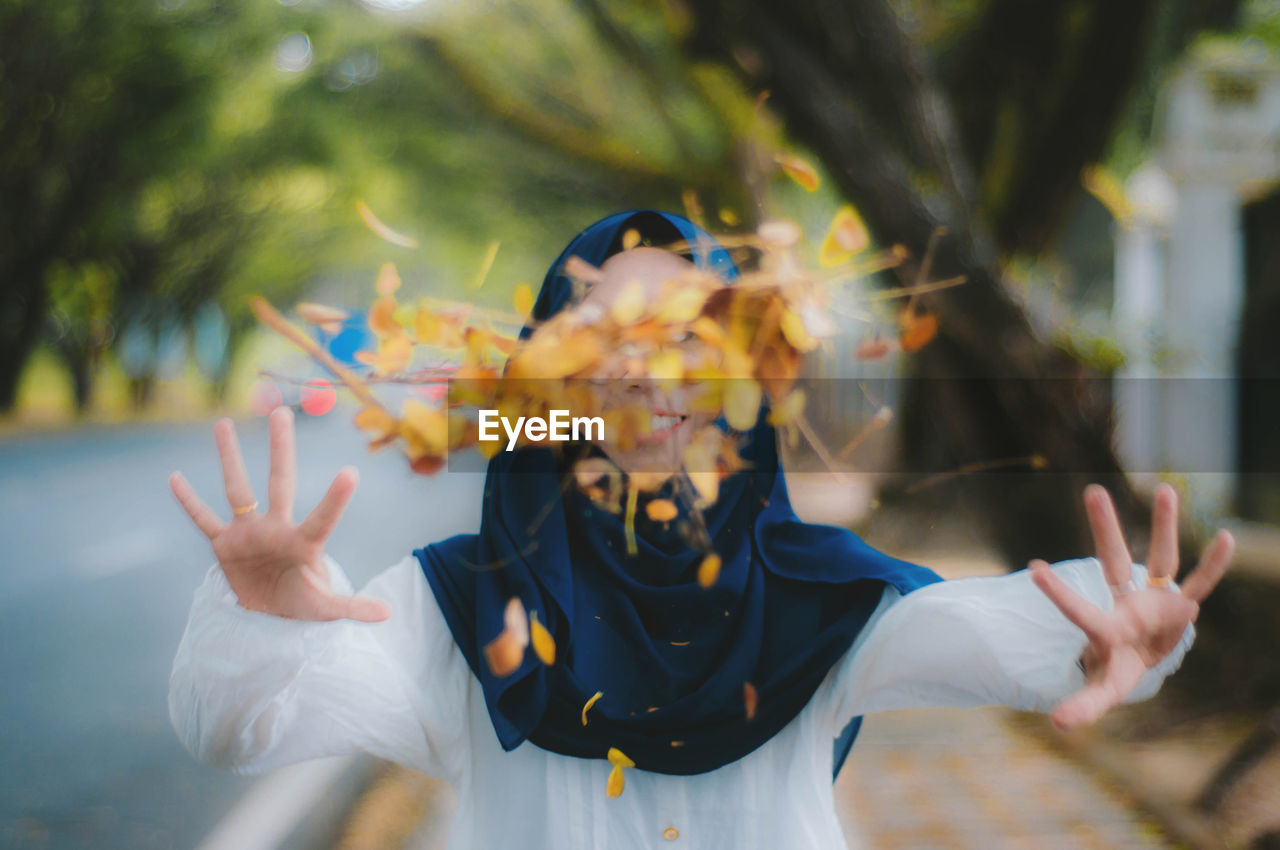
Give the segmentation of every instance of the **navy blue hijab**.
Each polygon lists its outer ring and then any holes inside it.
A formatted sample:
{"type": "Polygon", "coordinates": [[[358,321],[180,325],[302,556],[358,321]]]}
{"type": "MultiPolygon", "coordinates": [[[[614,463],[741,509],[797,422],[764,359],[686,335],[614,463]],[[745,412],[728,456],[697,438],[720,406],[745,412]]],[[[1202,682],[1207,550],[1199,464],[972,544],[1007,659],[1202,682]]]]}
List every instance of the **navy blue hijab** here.
{"type": "MultiPolygon", "coordinates": [[[[863,628],[888,584],[904,593],[941,579],[931,570],[879,553],[847,529],[801,522],[792,510],[778,461],[776,435],[762,413],[741,452],[749,467],[722,481],[719,499],[703,513],[713,549],[723,560],[718,581],[707,590],[695,577],[703,554],[690,548],[670,524],[654,523],[637,511],[638,555],[627,556],[622,518],[598,507],[575,487],[561,488],[564,460],[547,448],[500,452],[488,464],[480,531],[414,550],[453,634],[483,690],[490,718],[503,749],[512,750],[526,740],[547,750],[575,757],[604,758],[610,746],[622,750],[642,769],[670,774],[697,774],[734,762],[766,742],[799,712],[863,628]],[[555,664],[547,667],[530,651],[514,674],[495,677],[483,659],[483,647],[502,631],[505,604],[514,595],[549,628],[558,646],[555,664]],[[756,690],[759,708],[749,720],[743,700],[746,682],[756,690]],[[598,690],[602,695],[582,725],[582,707],[598,690]]],[[[548,270],[532,316],[543,321],[570,303],[573,288],[561,268],[572,254],[596,266],[622,249],[623,234],[633,228],[654,245],[686,240],[692,261],[733,281],[739,273],[729,254],[701,229],[682,217],[647,210],[619,213],[590,226],[574,239],[548,270]]],[[[840,769],[861,723],[856,717],[834,742],[833,777],[840,769]]]]}

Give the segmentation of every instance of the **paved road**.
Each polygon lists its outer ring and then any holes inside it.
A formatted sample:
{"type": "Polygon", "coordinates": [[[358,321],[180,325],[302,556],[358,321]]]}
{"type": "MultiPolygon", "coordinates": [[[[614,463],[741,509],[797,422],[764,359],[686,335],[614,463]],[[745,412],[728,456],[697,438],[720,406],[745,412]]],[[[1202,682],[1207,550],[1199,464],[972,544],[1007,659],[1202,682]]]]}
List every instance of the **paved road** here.
{"type": "Polygon", "coordinates": [[[1116,850],[1120,848],[1162,848],[1170,846],[1154,823],[1135,809],[1123,795],[1101,785],[1086,769],[1065,759],[1033,737],[1010,728],[1011,719],[1027,720],[1000,708],[977,709],[913,709],[870,716],[836,785],[837,806],[851,847],[872,850],[1025,850],[1116,850]]]}
{"type": "MultiPolygon", "coordinates": [[[[97,427],[0,441],[0,714],[0,847],[81,848],[185,848],[195,846],[254,780],[222,773],[194,762],[182,748],[169,725],[166,704],[168,674],[193,591],[212,560],[208,545],[171,497],[165,479],[179,467],[205,498],[226,515],[210,422],[201,425],[97,427]]],[[[357,586],[422,543],[476,527],[482,482],[480,475],[455,473],[427,479],[411,475],[402,457],[388,450],[370,456],[347,411],[339,410],[318,420],[299,414],[298,441],[300,475],[296,516],[309,512],[341,465],[354,462],[362,470],[361,484],[328,548],[357,586]]],[[[265,502],[267,455],[265,420],[240,422],[241,440],[258,497],[265,502]]]]}

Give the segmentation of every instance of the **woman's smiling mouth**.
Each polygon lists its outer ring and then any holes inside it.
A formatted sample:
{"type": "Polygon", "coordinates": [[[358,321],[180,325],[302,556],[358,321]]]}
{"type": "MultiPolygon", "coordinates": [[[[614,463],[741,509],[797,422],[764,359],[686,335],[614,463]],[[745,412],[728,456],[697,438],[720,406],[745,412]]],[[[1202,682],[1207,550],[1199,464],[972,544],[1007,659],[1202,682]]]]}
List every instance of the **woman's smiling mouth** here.
{"type": "Polygon", "coordinates": [[[689,417],[685,414],[676,413],[669,411],[656,409],[651,411],[650,430],[647,434],[637,434],[636,441],[640,444],[654,444],[664,441],[678,430],[689,417]]]}

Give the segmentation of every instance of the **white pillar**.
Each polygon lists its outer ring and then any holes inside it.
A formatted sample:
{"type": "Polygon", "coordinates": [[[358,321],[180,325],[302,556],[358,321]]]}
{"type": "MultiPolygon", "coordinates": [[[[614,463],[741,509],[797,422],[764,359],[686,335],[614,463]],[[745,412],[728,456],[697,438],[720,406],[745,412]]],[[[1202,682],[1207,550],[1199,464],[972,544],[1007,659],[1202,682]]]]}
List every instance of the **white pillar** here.
{"type": "Polygon", "coordinates": [[[1152,340],[1160,320],[1163,272],[1162,249],[1156,227],[1149,221],[1134,220],[1115,222],[1116,249],[1113,317],[1117,338],[1125,354],[1125,365],[1117,371],[1114,386],[1117,451],[1126,469],[1134,473],[1149,473],[1158,469],[1163,458],[1165,442],[1161,404],[1152,340]]]}
{"type": "Polygon", "coordinates": [[[1227,507],[1234,493],[1238,427],[1237,422],[1236,357],[1245,289],[1240,200],[1231,182],[1189,179],[1178,184],[1178,203],[1170,233],[1165,306],[1168,356],[1161,369],[1167,380],[1164,403],[1167,440],[1167,463],[1171,468],[1206,474],[1196,475],[1193,497],[1200,507],[1212,510],[1227,507]]]}

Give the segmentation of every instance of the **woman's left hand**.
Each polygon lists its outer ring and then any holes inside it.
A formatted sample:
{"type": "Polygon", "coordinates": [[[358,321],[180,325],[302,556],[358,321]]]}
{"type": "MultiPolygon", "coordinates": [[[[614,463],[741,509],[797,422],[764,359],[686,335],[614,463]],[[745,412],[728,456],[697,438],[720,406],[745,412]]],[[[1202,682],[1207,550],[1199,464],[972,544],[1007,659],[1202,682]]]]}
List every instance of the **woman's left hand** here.
{"type": "Polygon", "coordinates": [[[1178,569],[1177,494],[1169,484],[1161,484],[1155,490],[1151,544],[1147,563],[1148,585],[1138,588],[1132,581],[1132,561],[1109,494],[1101,485],[1093,484],[1085,488],[1084,499],[1099,559],[1115,597],[1113,609],[1106,612],[1075,592],[1041,559],[1030,562],[1034,582],[1090,640],[1084,655],[1087,685],[1057,705],[1050,717],[1062,729],[1090,724],[1124,701],[1146,671],[1176,647],[1188,624],[1196,620],[1200,604],[1222,578],[1234,552],[1234,540],[1226,530],[1220,530],[1179,589],[1170,584],[1178,569]]]}

